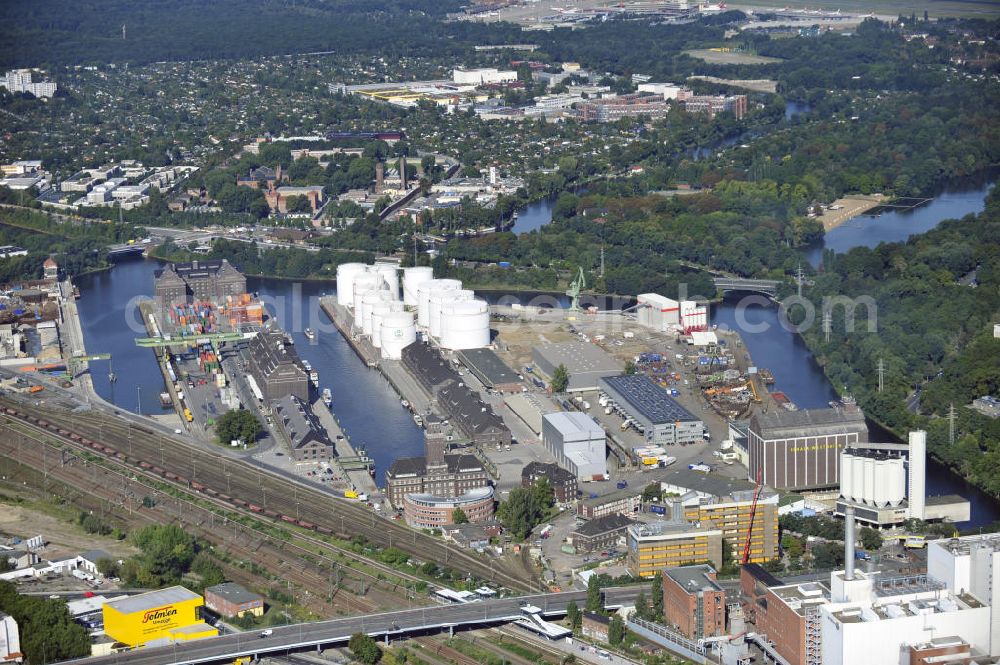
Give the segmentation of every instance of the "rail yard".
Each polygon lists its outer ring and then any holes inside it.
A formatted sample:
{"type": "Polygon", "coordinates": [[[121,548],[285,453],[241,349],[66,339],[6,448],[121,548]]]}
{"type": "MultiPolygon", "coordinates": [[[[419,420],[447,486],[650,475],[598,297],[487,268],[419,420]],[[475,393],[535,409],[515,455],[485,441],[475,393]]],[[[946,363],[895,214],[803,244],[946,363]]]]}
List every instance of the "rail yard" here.
{"type": "MultiPolygon", "coordinates": [[[[359,535],[377,547],[395,547],[421,560],[438,562],[458,568],[476,577],[519,591],[536,589],[530,573],[517,559],[498,560],[482,558],[395,522],[377,516],[360,505],[336,499],[240,461],[208,453],[178,439],[147,431],[102,416],[27,405],[3,398],[0,402],[6,421],[3,427],[9,432],[17,432],[19,427],[26,427],[79,452],[85,451],[130,469],[135,476],[164,482],[175,490],[195,493],[203,504],[225,509],[245,518],[252,518],[289,529],[348,539],[359,535]]],[[[345,549],[322,543],[331,553],[360,562],[388,577],[406,578],[401,572],[345,549]]],[[[54,456],[51,461],[35,460],[53,472],[58,458],[54,456]]],[[[306,542],[314,547],[322,541],[316,538],[306,542]]]]}

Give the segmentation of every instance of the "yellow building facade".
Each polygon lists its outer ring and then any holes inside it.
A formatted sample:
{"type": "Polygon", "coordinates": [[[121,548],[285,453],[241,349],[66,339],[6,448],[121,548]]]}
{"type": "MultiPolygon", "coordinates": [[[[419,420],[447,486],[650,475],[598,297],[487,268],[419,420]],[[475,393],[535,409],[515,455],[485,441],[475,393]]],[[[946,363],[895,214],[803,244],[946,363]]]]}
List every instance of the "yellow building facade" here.
{"type": "Polygon", "coordinates": [[[105,603],[102,609],[105,631],[108,636],[120,643],[133,647],[143,646],[158,641],[178,641],[198,639],[217,635],[218,631],[201,620],[200,611],[204,601],[201,596],[183,587],[176,586],[165,589],[129,597],[105,603]]]}
{"type": "MultiPolygon", "coordinates": [[[[717,502],[685,507],[684,516],[686,521],[721,531],[723,539],[730,547],[735,560],[740,561],[750,527],[751,500],[731,500],[723,499],[717,502]]],[[[778,496],[775,494],[767,498],[759,499],[754,516],[751,539],[749,563],[763,563],[779,556],[779,546],[778,496]]]]}
{"type": "Polygon", "coordinates": [[[722,564],[722,532],[717,529],[709,529],[692,526],[680,526],[652,523],[654,524],[633,524],[627,529],[628,567],[632,574],[644,578],[652,577],[666,568],[695,563],[709,562],[718,569],[722,564]]]}

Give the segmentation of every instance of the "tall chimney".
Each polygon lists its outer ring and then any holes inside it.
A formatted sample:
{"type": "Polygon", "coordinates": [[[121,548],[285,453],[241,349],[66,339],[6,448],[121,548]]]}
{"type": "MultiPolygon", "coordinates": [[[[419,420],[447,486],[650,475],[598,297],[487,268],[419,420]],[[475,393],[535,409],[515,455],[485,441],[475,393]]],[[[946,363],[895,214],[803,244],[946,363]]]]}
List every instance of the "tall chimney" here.
{"type": "Polygon", "coordinates": [[[847,504],[845,508],[845,571],[844,580],[849,581],[854,580],[855,544],[855,509],[853,505],[847,504]]]}
{"type": "Polygon", "coordinates": [[[376,162],[376,168],[375,191],[376,194],[381,194],[383,190],[384,186],[384,171],[385,167],[383,162],[376,162]]]}
{"type": "Polygon", "coordinates": [[[925,486],[926,466],[926,432],[922,430],[909,432],[908,441],[908,472],[909,480],[908,494],[909,518],[923,519],[925,511],[925,500],[926,490],[925,486]]]}

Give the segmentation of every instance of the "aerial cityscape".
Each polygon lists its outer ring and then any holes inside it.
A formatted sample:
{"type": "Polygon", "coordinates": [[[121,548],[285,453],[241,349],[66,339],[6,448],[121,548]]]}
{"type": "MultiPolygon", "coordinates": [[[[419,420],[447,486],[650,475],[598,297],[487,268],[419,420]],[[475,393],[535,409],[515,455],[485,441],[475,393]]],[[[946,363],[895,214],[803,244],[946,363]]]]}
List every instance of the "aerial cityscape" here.
{"type": "Polygon", "coordinates": [[[99,665],[761,665],[1000,665],[1000,66],[1000,4],[978,0],[712,3],[683,0],[212,0],[103,0],[99,3],[9,0],[0,9],[0,663],[99,665]]]}

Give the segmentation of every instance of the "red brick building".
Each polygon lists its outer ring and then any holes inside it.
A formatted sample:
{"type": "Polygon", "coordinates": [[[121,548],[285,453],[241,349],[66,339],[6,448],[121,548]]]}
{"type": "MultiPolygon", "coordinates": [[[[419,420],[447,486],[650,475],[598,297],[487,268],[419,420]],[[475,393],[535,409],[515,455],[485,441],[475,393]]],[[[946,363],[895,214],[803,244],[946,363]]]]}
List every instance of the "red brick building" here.
{"type": "Polygon", "coordinates": [[[676,626],[679,631],[691,639],[698,639],[726,634],[725,592],[716,582],[716,571],[709,565],[695,565],[672,568],[665,570],[662,579],[664,618],[666,624],[676,626]]]}

